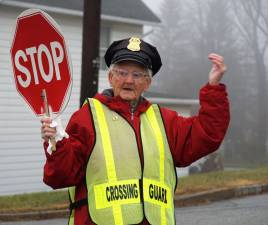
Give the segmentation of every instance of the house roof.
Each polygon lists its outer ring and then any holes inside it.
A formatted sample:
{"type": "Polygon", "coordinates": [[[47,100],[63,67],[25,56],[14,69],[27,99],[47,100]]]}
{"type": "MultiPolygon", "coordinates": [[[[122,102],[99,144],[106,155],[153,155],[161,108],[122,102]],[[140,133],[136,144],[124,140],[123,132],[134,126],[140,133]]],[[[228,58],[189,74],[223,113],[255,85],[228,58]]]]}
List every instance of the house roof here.
{"type": "MultiPolygon", "coordinates": [[[[101,9],[102,19],[121,21],[125,21],[130,22],[141,24],[155,24],[160,23],[160,19],[140,0],[103,0],[101,3],[101,9]]],[[[83,9],[83,0],[75,0],[77,1],[69,0],[0,0],[0,4],[16,6],[30,8],[38,7],[38,8],[50,11],[59,12],[76,15],[82,15],[83,9]]]]}

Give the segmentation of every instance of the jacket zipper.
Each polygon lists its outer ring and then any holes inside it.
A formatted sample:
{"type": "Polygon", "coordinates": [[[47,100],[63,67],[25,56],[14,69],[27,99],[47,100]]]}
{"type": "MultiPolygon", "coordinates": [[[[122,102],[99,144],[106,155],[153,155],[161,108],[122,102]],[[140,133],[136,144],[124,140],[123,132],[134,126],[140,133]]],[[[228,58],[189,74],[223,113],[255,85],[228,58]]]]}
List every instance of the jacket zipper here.
{"type": "Polygon", "coordinates": [[[131,107],[131,120],[133,123],[134,119],[134,114],[135,108],[133,107],[131,107]]]}
{"type": "Polygon", "coordinates": [[[134,119],[134,112],[131,112],[131,121],[135,120],[134,119]]]}

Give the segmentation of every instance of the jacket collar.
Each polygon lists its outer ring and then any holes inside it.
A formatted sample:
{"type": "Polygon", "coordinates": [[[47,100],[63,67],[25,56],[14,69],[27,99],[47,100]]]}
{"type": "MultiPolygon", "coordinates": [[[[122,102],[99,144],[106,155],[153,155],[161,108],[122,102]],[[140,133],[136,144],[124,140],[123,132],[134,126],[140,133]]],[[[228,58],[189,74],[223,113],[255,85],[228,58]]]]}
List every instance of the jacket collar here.
{"type": "MultiPolygon", "coordinates": [[[[113,94],[113,90],[111,89],[106,89],[100,94],[96,94],[94,98],[99,100],[99,101],[105,105],[110,109],[117,112],[117,113],[124,114],[129,114],[132,112],[131,105],[128,101],[123,100],[120,96],[116,96],[116,98],[113,94]]],[[[148,100],[143,97],[141,97],[135,109],[134,114],[138,116],[147,110],[151,104],[148,100]]]]}

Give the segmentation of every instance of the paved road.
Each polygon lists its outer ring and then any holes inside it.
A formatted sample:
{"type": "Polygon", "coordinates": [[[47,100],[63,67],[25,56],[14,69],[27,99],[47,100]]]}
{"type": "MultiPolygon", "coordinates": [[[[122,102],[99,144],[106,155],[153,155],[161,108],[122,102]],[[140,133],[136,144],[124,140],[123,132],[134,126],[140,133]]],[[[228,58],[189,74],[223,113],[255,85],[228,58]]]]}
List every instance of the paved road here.
{"type": "MultiPolygon", "coordinates": [[[[176,208],[176,215],[177,225],[243,225],[268,225],[268,194],[262,194],[264,195],[252,196],[239,199],[235,199],[213,203],[213,204],[194,207],[176,208]]],[[[0,225],[67,225],[67,219],[55,219],[57,220],[36,221],[10,222],[0,223],[0,225]]]]}
{"type": "Polygon", "coordinates": [[[209,205],[205,205],[197,207],[193,207],[179,208],[176,209],[176,216],[177,224],[182,225],[246,225],[268,225],[268,193],[263,195],[251,196],[246,198],[234,199],[223,201],[217,202],[209,205]]]}

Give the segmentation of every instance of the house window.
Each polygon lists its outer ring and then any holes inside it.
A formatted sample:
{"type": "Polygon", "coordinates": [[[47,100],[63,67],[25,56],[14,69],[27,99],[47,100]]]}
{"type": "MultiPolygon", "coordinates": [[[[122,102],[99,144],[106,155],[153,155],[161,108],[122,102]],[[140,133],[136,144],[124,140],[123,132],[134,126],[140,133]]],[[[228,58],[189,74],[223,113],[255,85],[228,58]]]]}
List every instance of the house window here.
{"type": "Polygon", "coordinates": [[[108,69],[105,62],[104,57],[104,55],[106,51],[109,46],[110,42],[110,28],[108,27],[103,26],[101,27],[100,42],[100,70],[106,70],[108,69]]]}

